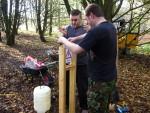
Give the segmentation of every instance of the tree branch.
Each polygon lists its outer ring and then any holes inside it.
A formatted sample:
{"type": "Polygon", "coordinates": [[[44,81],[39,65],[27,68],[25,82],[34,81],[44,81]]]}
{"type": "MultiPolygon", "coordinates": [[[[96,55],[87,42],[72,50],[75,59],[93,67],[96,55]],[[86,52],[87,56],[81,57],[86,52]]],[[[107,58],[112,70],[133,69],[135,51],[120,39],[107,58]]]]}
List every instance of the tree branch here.
{"type": "Polygon", "coordinates": [[[118,20],[125,15],[131,11],[132,11],[139,8],[144,6],[148,4],[150,4],[150,1],[148,1],[143,4],[132,9],[130,9],[119,17],[112,21],[114,22],[118,20]]]}
{"type": "MultiPolygon", "coordinates": [[[[118,13],[122,5],[123,1],[124,0],[119,0],[120,1],[120,3],[116,10],[112,16],[112,18],[118,13]]],[[[119,1],[117,0],[115,0],[117,1],[119,1]]]]}

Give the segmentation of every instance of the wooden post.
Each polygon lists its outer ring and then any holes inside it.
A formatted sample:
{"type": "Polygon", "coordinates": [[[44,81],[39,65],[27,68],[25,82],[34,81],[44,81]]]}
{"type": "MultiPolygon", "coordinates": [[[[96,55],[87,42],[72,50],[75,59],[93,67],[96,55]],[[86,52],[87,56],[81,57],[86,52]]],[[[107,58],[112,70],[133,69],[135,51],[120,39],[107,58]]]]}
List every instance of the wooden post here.
{"type": "Polygon", "coordinates": [[[72,55],[71,64],[66,66],[66,61],[65,59],[66,53],[63,45],[62,44],[59,48],[59,113],[66,113],[66,70],[69,70],[70,75],[68,76],[70,76],[69,93],[69,113],[75,113],[75,94],[76,86],[75,88],[76,84],[76,55],[72,54],[74,55],[72,55]]]}
{"type": "Polygon", "coordinates": [[[59,113],[66,113],[66,65],[65,60],[66,56],[65,58],[66,55],[65,52],[64,45],[60,45],[59,50],[59,113]]]}
{"type": "Polygon", "coordinates": [[[76,84],[76,55],[73,54],[72,57],[71,62],[70,66],[71,64],[70,73],[70,82],[69,86],[70,84],[69,89],[70,87],[69,92],[69,113],[75,113],[75,96],[76,86],[75,88],[76,84]]]}

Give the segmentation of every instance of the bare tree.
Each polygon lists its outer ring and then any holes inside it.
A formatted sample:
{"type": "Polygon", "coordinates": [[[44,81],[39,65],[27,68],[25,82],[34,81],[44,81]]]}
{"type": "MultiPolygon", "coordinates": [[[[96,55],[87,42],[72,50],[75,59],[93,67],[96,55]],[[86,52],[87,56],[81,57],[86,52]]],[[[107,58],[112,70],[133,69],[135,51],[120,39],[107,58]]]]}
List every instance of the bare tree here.
{"type": "Polygon", "coordinates": [[[15,44],[15,37],[17,29],[17,22],[19,19],[19,0],[10,0],[9,3],[8,5],[8,1],[9,0],[1,0],[1,2],[2,8],[1,6],[3,17],[4,17],[5,33],[6,33],[7,45],[10,45],[11,46],[15,44]],[[8,10],[8,6],[9,4],[9,12],[8,10]],[[12,9],[15,8],[14,10],[12,9]]]}
{"type": "Polygon", "coordinates": [[[49,35],[53,34],[52,33],[52,29],[53,19],[53,0],[51,0],[50,5],[49,13],[50,11],[49,16],[49,35]]]}
{"type": "Polygon", "coordinates": [[[46,33],[47,26],[48,12],[48,1],[50,0],[45,0],[44,9],[44,13],[42,10],[42,5],[41,0],[36,0],[36,8],[37,22],[38,31],[40,36],[40,38],[42,42],[46,42],[46,40],[44,36],[45,31],[46,33]],[[43,16],[42,14],[43,12],[43,16]]]}
{"type": "MultiPolygon", "coordinates": [[[[1,31],[2,33],[2,11],[0,10],[0,42],[2,42],[1,31]]],[[[0,2],[0,8],[1,10],[1,0],[0,2]]]]}
{"type": "Polygon", "coordinates": [[[27,11],[26,7],[27,5],[27,1],[26,0],[23,2],[24,8],[24,16],[26,28],[27,32],[28,30],[28,22],[27,11]]]}

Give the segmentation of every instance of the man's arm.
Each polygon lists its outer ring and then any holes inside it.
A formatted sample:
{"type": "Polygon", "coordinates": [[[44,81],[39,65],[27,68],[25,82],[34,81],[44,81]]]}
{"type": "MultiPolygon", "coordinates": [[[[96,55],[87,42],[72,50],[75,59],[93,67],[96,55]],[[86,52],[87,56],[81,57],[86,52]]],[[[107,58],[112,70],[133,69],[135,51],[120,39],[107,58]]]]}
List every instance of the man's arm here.
{"type": "Polygon", "coordinates": [[[84,33],[84,34],[74,37],[72,37],[68,38],[69,41],[74,42],[78,40],[79,40],[83,39],[86,35],[88,33],[84,33]]]}
{"type": "Polygon", "coordinates": [[[60,37],[58,40],[59,43],[62,43],[72,51],[73,53],[78,54],[85,51],[85,50],[78,45],[69,41],[64,37],[60,37]]]}

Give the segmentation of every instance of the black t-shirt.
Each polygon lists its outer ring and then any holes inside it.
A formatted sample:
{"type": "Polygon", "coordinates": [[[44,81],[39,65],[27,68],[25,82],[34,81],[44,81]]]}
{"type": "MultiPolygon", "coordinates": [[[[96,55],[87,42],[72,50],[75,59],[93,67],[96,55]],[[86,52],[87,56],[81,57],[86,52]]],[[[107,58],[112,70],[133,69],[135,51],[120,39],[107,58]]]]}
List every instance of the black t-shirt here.
{"type": "Polygon", "coordinates": [[[92,80],[97,81],[110,81],[116,79],[117,72],[116,69],[116,59],[117,49],[116,45],[117,45],[116,41],[117,39],[116,30],[114,26],[109,22],[103,22],[90,30],[85,37],[78,45],[87,51],[91,51],[89,52],[90,54],[89,65],[88,65],[90,73],[92,80]]]}

